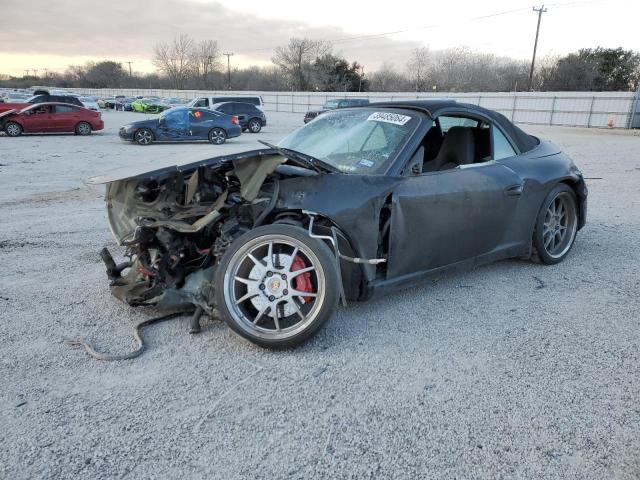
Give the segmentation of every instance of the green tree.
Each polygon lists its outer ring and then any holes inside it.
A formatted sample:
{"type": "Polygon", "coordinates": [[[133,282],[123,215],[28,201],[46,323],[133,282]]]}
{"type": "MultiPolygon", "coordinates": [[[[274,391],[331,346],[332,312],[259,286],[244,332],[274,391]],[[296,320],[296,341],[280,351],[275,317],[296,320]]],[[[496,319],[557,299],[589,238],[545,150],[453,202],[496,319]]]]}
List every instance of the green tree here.
{"type": "Polygon", "coordinates": [[[637,88],[640,77],[640,54],[632,50],[626,50],[620,47],[616,48],[606,48],[598,47],[594,49],[582,49],[578,51],[578,56],[595,67],[597,70],[597,75],[594,81],[594,90],[607,90],[612,91],[633,89],[637,88]]]}
{"type": "Polygon", "coordinates": [[[363,76],[362,67],[356,62],[350,63],[345,59],[331,54],[327,54],[317,58],[314,63],[315,77],[315,86],[317,90],[324,91],[332,91],[336,92],[343,91],[352,92],[367,91],[368,87],[368,80],[363,76]]]}
{"type": "Polygon", "coordinates": [[[121,86],[126,74],[122,64],[114,61],[102,61],[95,63],[89,63],[85,66],[84,79],[87,85],[94,88],[104,88],[121,86]]]}

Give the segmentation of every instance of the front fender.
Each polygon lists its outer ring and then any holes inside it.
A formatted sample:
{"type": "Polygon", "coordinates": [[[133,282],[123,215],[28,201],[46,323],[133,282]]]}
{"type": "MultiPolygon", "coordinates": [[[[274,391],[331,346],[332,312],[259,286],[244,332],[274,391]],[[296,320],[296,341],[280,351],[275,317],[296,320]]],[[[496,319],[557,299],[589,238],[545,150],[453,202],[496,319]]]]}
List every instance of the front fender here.
{"type": "MultiPolygon", "coordinates": [[[[378,254],[380,227],[380,213],[387,198],[402,178],[383,176],[373,176],[338,174],[321,174],[307,177],[297,177],[281,181],[279,198],[276,207],[276,211],[291,210],[305,210],[315,212],[325,217],[341,229],[349,240],[356,256],[363,258],[376,258],[378,254]]],[[[376,278],[376,265],[363,265],[364,278],[369,282],[376,278]]]]}

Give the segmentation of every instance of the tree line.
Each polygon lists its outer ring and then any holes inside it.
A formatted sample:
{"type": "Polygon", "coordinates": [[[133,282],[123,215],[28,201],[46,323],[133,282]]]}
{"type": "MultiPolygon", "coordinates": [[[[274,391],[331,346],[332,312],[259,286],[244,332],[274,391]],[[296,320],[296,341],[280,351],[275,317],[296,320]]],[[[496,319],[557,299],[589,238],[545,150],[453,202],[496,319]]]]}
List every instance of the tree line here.
{"type": "Polygon", "coordinates": [[[640,53],[622,48],[587,48],[562,56],[546,57],[539,60],[531,83],[529,79],[529,62],[475,51],[465,47],[433,51],[426,47],[414,48],[404,66],[385,61],[378,70],[365,74],[363,66],[358,61],[350,61],[334,51],[330,43],[303,38],[291,38],[287,44],[275,49],[269,66],[234,67],[229,73],[221,50],[215,40],[197,41],[183,33],[170,41],[156,44],[153,49],[153,61],[156,71],[151,73],[130,72],[119,62],[108,60],[67,67],[64,73],[53,73],[44,77],[18,77],[0,76],[0,86],[25,87],[33,84],[91,88],[145,88],[160,89],[296,91],[353,92],[377,91],[386,92],[468,92],[527,91],[621,91],[636,90],[640,84],[640,53]]]}

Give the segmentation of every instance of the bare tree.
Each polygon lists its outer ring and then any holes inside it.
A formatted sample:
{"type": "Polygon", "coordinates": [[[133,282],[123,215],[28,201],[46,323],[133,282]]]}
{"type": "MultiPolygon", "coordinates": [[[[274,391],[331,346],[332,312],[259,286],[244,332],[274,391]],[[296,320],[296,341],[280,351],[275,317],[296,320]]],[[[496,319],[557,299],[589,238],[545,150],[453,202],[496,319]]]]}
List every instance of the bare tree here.
{"type": "Polygon", "coordinates": [[[153,64],[162,72],[167,75],[176,89],[183,89],[186,82],[193,70],[194,64],[193,59],[194,43],[193,39],[186,34],[181,34],[175,37],[171,43],[160,42],[154,46],[154,51],[153,64]]]}
{"type": "Polygon", "coordinates": [[[84,84],[86,81],[85,77],[87,68],[93,64],[88,61],[88,67],[84,67],[79,65],[69,65],[66,70],[65,75],[70,82],[78,84],[84,84]]]}
{"type": "Polygon", "coordinates": [[[393,63],[385,62],[380,67],[378,70],[369,75],[370,80],[369,91],[392,92],[397,92],[410,90],[412,86],[406,76],[399,72],[397,68],[393,63]]]}
{"type": "Polygon", "coordinates": [[[410,79],[414,86],[415,91],[424,91],[426,87],[427,77],[430,59],[430,53],[428,47],[418,47],[413,50],[407,65],[407,71],[410,79]]]}
{"type": "Polygon", "coordinates": [[[203,40],[194,45],[192,52],[192,58],[193,72],[200,81],[203,88],[207,88],[207,84],[210,74],[221,69],[221,52],[216,40],[203,40]]]}
{"type": "Polygon", "coordinates": [[[310,86],[310,77],[313,71],[313,63],[316,58],[329,54],[331,51],[331,45],[326,42],[312,40],[304,38],[291,38],[287,47],[277,47],[272,62],[279,67],[293,89],[300,91],[308,90],[310,86]]]}

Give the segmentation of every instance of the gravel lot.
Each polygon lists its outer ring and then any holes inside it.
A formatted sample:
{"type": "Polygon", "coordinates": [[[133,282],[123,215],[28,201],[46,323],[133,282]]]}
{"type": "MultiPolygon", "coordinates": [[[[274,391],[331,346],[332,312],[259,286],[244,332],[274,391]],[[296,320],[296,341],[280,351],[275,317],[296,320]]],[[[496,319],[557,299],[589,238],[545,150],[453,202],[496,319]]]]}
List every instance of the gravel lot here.
{"type": "Polygon", "coordinates": [[[117,127],[141,116],[124,112],[105,112],[106,130],[88,137],[54,136],[0,137],[0,439],[0,478],[63,478],[517,478],[640,479],[640,136],[628,132],[534,127],[525,129],[555,141],[574,158],[589,178],[589,225],[579,234],[572,253],[563,264],[550,267],[515,260],[433,280],[422,287],[345,308],[311,341],[295,351],[271,352],[244,342],[218,320],[206,320],[202,335],[187,335],[187,316],[147,328],[148,352],[134,361],[103,363],[61,343],[64,338],[87,334],[103,351],[124,352],[134,347],[130,325],[159,312],[128,308],[110,295],[98,250],[115,246],[107,226],[102,189],[84,186],[82,179],[118,166],[179,163],[258,146],[255,139],[277,140],[303,121],[300,115],[268,113],[269,124],[260,135],[246,134],[219,147],[207,144],[134,146],[118,140],[117,127]]]}

